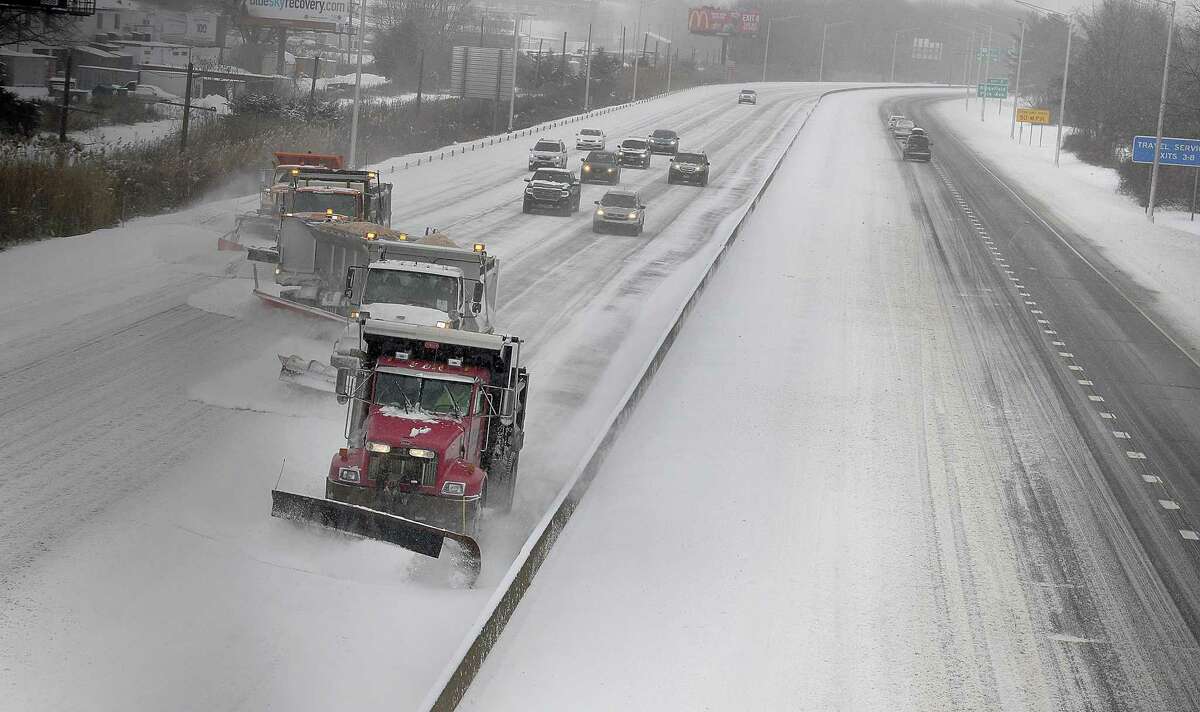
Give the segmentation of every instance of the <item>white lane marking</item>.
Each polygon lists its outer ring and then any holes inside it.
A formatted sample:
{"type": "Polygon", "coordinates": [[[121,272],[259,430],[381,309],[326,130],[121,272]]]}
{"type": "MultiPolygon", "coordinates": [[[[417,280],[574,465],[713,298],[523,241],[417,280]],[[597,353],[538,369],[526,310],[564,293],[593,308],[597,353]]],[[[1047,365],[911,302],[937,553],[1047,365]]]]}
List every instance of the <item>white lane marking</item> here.
{"type": "Polygon", "coordinates": [[[1048,335],[1056,335],[1058,331],[1052,330],[1043,330],[1044,333],[1048,335]]]}
{"type": "Polygon", "coordinates": [[[1039,315],[1044,314],[1043,310],[1033,309],[1029,311],[1032,314],[1039,315]]]}
{"type": "Polygon", "coordinates": [[[1036,319],[1037,323],[1041,325],[1048,325],[1050,324],[1049,320],[1043,319],[1036,319]]]}
{"type": "Polygon", "coordinates": [[[1027,305],[1036,305],[1037,303],[1036,301],[1026,300],[1024,303],[1027,305]]]}
{"type": "Polygon", "coordinates": [[[1123,439],[1131,439],[1131,435],[1127,432],[1123,431],[1113,431],[1114,438],[1123,439]]]}
{"type": "Polygon", "coordinates": [[[1092,386],[1094,385],[1093,381],[1085,379],[1078,379],[1078,384],[1085,386],[1092,386]]]}
{"type": "Polygon", "coordinates": [[[1074,354],[1070,352],[1061,352],[1061,351],[1057,353],[1060,357],[1069,358],[1073,358],[1074,354]]]}
{"type": "Polygon", "coordinates": [[[1195,541],[1200,540],[1200,534],[1192,530],[1179,530],[1180,535],[1185,539],[1195,541]]]}
{"type": "Polygon", "coordinates": [[[1126,456],[1130,459],[1139,460],[1143,460],[1147,459],[1145,454],[1141,452],[1137,451],[1126,451],[1126,456]]]}
{"type": "Polygon", "coordinates": [[[1052,345],[1063,347],[1067,346],[1066,345],[1065,342],[1059,341],[1052,341],[1052,345]]]}
{"type": "Polygon", "coordinates": [[[1073,371],[1082,371],[1085,369],[1081,366],[1077,365],[1069,365],[1068,368],[1073,371]]]}
{"type": "Polygon", "coordinates": [[[1019,292],[1019,296],[1025,297],[1029,297],[1032,295],[1026,292],[1019,292]]]}
{"type": "Polygon", "coordinates": [[[1150,483],[1161,483],[1162,481],[1160,478],[1154,475],[1143,475],[1142,478],[1145,482],[1150,483]]]}
{"type": "Polygon", "coordinates": [[[1158,501],[1162,508],[1169,510],[1177,510],[1181,508],[1175,501],[1171,500],[1164,500],[1160,499],[1158,501]]]}
{"type": "Polygon", "coordinates": [[[1088,397],[1090,401],[1095,402],[1104,402],[1104,398],[1099,395],[1089,395],[1088,397]]]}
{"type": "Polygon", "coordinates": [[[1100,412],[1099,414],[1101,418],[1108,419],[1115,419],[1115,414],[1108,412],[1100,412]]]}

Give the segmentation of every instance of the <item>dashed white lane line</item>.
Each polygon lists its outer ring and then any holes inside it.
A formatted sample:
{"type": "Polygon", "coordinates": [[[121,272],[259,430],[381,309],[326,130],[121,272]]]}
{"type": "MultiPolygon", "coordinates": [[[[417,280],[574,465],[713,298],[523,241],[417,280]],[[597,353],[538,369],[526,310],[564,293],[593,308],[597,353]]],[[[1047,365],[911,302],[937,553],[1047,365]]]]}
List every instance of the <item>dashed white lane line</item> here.
{"type": "MultiPolygon", "coordinates": [[[[1038,305],[1026,287],[993,241],[971,208],[952,185],[940,166],[935,164],[935,168],[980,237],[987,245],[988,250],[996,260],[998,265],[1016,288],[1020,297],[1026,300],[1025,305],[1032,308],[1038,305]]],[[[1144,483],[1160,485],[1165,491],[1166,485],[1160,477],[1154,474],[1142,473],[1144,483]]],[[[1184,540],[1200,541],[1200,534],[1191,529],[1177,529],[1184,540]]],[[[1180,504],[1171,499],[1158,499],[1159,505],[1165,510],[1181,510],[1180,504]]],[[[1126,457],[1131,460],[1148,460],[1144,452],[1133,450],[1126,450],[1126,457]]],[[[1116,439],[1132,441],[1133,437],[1128,431],[1112,430],[1112,434],[1116,439]]],[[[1086,397],[1093,403],[1104,403],[1105,399],[1100,394],[1090,393],[1086,397]]],[[[1066,366],[1071,372],[1079,374],[1085,370],[1081,365],[1072,363],[1066,366]]],[[[1116,420],[1116,415],[1108,411],[1097,411],[1101,418],[1108,420],[1116,420]]],[[[1089,379],[1077,379],[1078,385],[1093,388],[1095,383],[1089,379]]],[[[1065,359],[1074,359],[1075,355],[1068,351],[1058,351],[1058,355],[1065,359]]],[[[1037,317],[1036,322],[1039,326],[1048,327],[1051,321],[1037,317]]],[[[1034,316],[1044,316],[1044,310],[1030,308],[1029,313],[1034,316]]],[[[1049,328],[1042,328],[1043,333],[1050,336],[1057,336],[1057,332],[1049,328]]],[[[1056,340],[1051,342],[1054,347],[1066,348],[1065,342],[1056,340]]]]}

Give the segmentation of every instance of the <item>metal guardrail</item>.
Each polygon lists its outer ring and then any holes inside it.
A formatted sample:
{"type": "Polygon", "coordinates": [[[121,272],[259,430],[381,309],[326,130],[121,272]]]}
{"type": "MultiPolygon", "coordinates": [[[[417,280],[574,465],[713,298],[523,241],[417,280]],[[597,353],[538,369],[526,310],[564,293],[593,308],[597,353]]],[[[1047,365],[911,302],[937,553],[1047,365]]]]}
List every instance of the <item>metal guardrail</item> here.
{"type": "Polygon", "coordinates": [[[821,94],[778,159],[706,270],[664,334],[637,382],[626,392],[624,400],[614,413],[605,432],[597,438],[585,463],[572,479],[560,492],[553,510],[545,516],[530,536],[486,607],[486,611],[460,646],[454,660],[443,672],[420,707],[431,712],[452,712],[462,699],[525,593],[593,480],[610,449],[671,348],[687,317],[760,201],[810,118],[824,98],[832,94],[883,88],[941,88],[945,85],[905,85],[883,84],[830,90],[821,94]]]}

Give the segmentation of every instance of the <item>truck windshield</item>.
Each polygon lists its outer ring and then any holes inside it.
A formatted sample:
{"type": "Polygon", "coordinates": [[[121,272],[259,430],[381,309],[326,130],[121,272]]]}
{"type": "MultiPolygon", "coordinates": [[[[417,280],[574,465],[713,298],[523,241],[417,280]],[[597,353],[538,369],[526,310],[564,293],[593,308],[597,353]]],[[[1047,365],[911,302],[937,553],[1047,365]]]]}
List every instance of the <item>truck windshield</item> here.
{"type": "Polygon", "coordinates": [[[380,269],[372,269],[368,271],[362,299],[363,304],[381,303],[402,304],[429,308],[448,313],[458,305],[458,280],[451,276],[409,271],[380,269]]]}
{"type": "Polygon", "coordinates": [[[358,217],[359,213],[358,204],[358,196],[354,194],[298,191],[292,195],[291,213],[324,213],[331,208],[334,214],[352,217],[358,217]]]}
{"type": "Polygon", "coordinates": [[[399,408],[407,412],[422,412],[463,417],[469,413],[472,384],[456,381],[450,381],[392,373],[380,372],[376,374],[375,395],[374,401],[378,405],[399,408]]]}
{"type": "Polygon", "coordinates": [[[532,181],[543,181],[559,183],[570,183],[570,176],[569,172],[561,170],[554,170],[538,169],[532,177],[532,181]]]}

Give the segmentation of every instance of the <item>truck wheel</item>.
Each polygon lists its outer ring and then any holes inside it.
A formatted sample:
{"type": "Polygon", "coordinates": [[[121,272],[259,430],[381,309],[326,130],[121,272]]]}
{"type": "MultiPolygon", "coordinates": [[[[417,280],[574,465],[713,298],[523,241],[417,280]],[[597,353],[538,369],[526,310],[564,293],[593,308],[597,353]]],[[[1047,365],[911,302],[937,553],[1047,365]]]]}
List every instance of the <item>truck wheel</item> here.
{"type": "Polygon", "coordinates": [[[488,506],[501,514],[506,514],[511,511],[514,502],[519,460],[519,452],[506,455],[502,460],[492,463],[496,475],[488,477],[488,506]]]}
{"type": "Polygon", "coordinates": [[[523,203],[522,210],[522,212],[527,214],[531,212],[530,207],[528,203],[523,203]]]}

